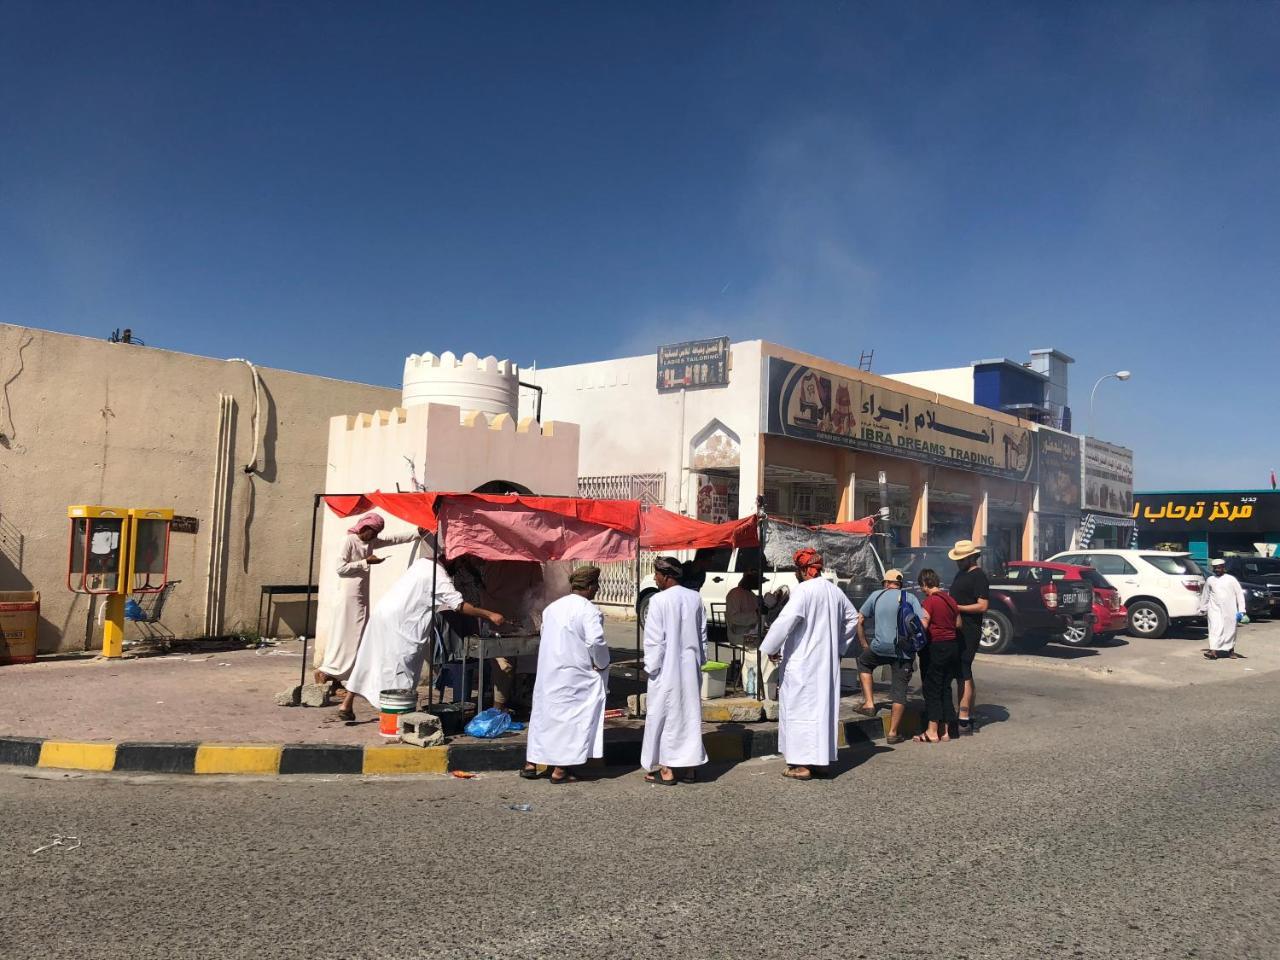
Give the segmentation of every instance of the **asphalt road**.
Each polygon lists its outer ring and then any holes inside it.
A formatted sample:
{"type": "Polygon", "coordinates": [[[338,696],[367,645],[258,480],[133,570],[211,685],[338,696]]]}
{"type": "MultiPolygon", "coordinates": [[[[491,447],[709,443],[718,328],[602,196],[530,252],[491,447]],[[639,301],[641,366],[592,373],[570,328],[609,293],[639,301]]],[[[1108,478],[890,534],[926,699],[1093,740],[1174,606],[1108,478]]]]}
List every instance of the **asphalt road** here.
{"type": "Polygon", "coordinates": [[[470,781],[430,778],[374,782],[358,779],[196,780],[0,772],[0,955],[17,958],[334,957],[368,958],[715,957],[947,958],[1116,957],[1273,958],[1280,954],[1280,717],[1274,672],[1242,674],[1232,682],[1159,689],[982,662],[984,728],[951,746],[904,745],[851,755],[836,780],[803,784],[782,780],[780,760],[757,760],[710,772],[709,782],[668,788],[645,785],[635,771],[616,771],[598,782],[558,787],[501,773],[470,781]],[[81,848],[31,851],[58,833],[80,836],[81,848]]]}

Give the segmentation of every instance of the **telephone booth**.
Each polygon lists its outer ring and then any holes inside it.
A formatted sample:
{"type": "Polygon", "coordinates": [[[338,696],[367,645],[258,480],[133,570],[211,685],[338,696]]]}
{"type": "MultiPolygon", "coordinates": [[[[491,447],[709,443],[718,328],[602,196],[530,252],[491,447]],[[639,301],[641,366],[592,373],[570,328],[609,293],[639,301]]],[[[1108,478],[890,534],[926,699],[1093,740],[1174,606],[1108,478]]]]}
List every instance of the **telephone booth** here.
{"type": "Polygon", "coordinates": [[[68,507],[68,515],[71,521],[68,569],[68,588],[76,593],[98,595],[122,594],[128,587],[128,557],[129,511],[123,508],[85,505],[68,507]]]}
{"type": "Polygon", "coordinates": [[[137,594],[162,593],[167,583],[167,579],[170,533],[173,511],[168,509],[152,509],[132,508],[128,510],[130,520],[129,561],[128,567],[131,581],[126,592],[137,594]]]}

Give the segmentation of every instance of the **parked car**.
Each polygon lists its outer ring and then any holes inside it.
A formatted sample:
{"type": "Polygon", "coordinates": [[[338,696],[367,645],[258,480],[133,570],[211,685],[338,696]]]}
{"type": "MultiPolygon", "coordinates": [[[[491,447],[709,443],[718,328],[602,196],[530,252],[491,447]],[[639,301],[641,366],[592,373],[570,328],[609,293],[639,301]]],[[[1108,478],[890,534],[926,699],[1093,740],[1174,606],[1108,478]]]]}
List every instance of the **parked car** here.
{"type": "Polygon", "coordinates": [[[1125,549],[1091,549],[1058,553],[1049,561],[1092,567],[1119,591],[1122,604],[1127,608],[1129,634],[1142,638],[1158,638],[1164,636],[1170,625],[1192,622],[1202,619],[1199,613],[1200,594],[1205,580],[1204,574],[1188,553],[1125,549]]]}
{"type": "Polygon", "coordinates": [[[1015,561],[1007,565],[1011,573],[1015,568],[1029,571],[1028,576],[1038,582],[1085,581],[1093,588],[1092,619],[1086,617],[1074,620],[1055,638],[1068,646],[1085,646],[1097,639],[1113,637],[1127,628],[1127,611],[1121,602],[1119,592],[1100,574],[1094,568],[1053,562],[1015,561]]]}
{"type": "Polygon", "coordinates": [[[1226,556],[1225,560],[1226,572],[1236,577],[1245,591],[1249,617],[1264,616],[1275,617],[1280,615],[1280,557],[1246,556],[1226,556]]]}
{"type": "MultiPolygon", "coordinates": [[[[1046,578],[1043,582],[1035,579],[1024,569],[1014,564],[999,564],[992,558],[984,556],[982,563],[990,584],[989,608],[984,617],[979,649],[985,653],[1000,654],[1010,651],[1015,645],[1023,649],[1034,649],[1044,646],[1053,637],[1062,635],[1074,621],[1092,618],[1093,588],[1083,580],[1060,584],[1046,578]]],[[[939,575],[945,588],[958,572],[955,562],[949,559],[947,546],[931,547],[899,548],[893,552],[893,565],[904,572],[904,586],[918,593],[918,575],[921,570],[932,567],[939,575]]]]}
{"type": "MultiPolygon", "coordinates": [[[[744,573],[752,569],[760,570],[763,591],[768,592],[783,586],[791,588],[799,584],[793,567],[769,568],[762,566],[760,547],[738,548],[705,548],[696,550],[691,565],[703,581],[696,588],[700,594],[709,624],[713,619],[713,614],[722,614],[728,593],[740,582],[744,573]]],[[[651,571],[641,582],[637,600],[637,614],[642,624],[646,620],[649,601],[658,590],[651,571]]],[[[824,577],[837,583],[836,573],[824,571],[824,577]]],[[[693,587],[695,583],[690,582],[685,584],[693,587]]]]}

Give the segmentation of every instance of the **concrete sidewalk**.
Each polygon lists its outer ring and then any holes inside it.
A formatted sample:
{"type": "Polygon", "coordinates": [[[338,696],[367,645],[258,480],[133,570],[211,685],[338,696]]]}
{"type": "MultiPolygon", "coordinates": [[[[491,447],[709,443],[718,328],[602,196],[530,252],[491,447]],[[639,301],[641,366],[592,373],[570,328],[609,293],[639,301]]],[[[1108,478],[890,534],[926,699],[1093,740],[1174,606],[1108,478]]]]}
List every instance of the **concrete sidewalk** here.
{"type": "MultiPolygon", "coordinates": [[[[0,692],[10,709],[0,721],[0,762],[73,769],[200,773],[441,773],[454,770],[516,769],[523,760],[525,735],[517,732],[492,741],[456,735],[443,747],[424,748],[391,745],[379,734],[376,712],[358,700],[356,724],[339,721],[336,707],[276,706],[273,695],[299,682],[302,664],[301,643],[290,641],[259,649],[146,656],[110,661],[92,658],[46,662],[0,670],[0,692]]],[[[777,753],[777,723],[704,723],[704,741],[713,760],[730,761],[777,753]]],[[[606,721],[606,764],[637,764],[643,721],[620,719],[606,721]]],[[[841,745],[884,738],[888,709],[877,719],[862,718],[853,711],[861,697],[845,698],[841,745]]],[[[708,717],[728,720],[727,701],[709,701],[708,717]]],[[[920,705],[911,705],[902,733],[918,731],[920,705]]],[[[624,701],[629,685],[620,680],[610,701],[624,701]]]]}

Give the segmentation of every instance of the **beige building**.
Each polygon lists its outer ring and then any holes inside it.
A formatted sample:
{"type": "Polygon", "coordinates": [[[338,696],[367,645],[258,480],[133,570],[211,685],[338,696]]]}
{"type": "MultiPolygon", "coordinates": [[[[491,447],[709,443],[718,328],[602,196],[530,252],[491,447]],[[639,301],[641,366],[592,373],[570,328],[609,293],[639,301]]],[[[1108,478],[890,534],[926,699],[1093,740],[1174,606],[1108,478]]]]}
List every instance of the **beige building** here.
{"type": "MultiPolygon", "coordinates": [[[[89,598],[69,593],[66,583],[69,523],[65,512],[71,504],[164,507],[195,521],[196,533],[172,533],[169,578],[181,581],[166,602],[162,624],[178,636],[214,636],[255,628],[262,585],[305,583],[313,495],[323,489],[332,417],[353,411],[389,409],[399,404],[400,391],[154,349],[0,324],[0,590],[39,590],[42,597],[40,653],[99,648],[102,634],[89,598]]],[[[303,597],[279,605],[267,634],[303,632],[303,597]]],[[[137,625],[126,624],[126,639],[138,636],[137,625]]]]}

